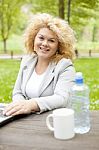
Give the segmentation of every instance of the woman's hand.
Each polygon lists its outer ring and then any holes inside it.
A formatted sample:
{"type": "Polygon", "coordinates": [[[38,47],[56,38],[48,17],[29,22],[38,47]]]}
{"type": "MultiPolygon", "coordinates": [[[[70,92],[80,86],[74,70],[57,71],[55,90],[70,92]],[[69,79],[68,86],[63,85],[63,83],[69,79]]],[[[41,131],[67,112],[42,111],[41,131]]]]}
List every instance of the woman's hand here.
{"type": "Polygon", "coordinates": [[[7,116],[12,115],[13,116],[21,114],[30,114],[28,113],[39,111],[39,108],[37,104],[34,100],[18,100],[20,101],[16,101],[9,104],[5,107],[3,114],[7,116]]]}

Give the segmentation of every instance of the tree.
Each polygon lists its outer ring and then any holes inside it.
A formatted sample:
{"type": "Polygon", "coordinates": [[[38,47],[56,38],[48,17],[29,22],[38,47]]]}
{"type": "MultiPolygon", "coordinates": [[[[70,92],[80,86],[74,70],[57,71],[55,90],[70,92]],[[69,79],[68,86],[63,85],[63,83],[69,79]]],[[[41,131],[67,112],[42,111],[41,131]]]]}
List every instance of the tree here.
{"type": "Polygon", "coordinates": [[[15,30],[16,24],[18,29],[18,23],[19,25],[18,21],[20,18],[21,10],[20,12],[21,8],[20,10],[22,3],[22,1],[20,0],[13,0],[15,1],[9,0],[0,0],[0,32],[1,38],[3,42],[4,46],[4,51],[6,54],[7,50],[7,41],[9,37],[13,30],[15,30]]]}
{"type": "Polygon", "coordinates": [[[67,21],[69,22],[76,32],[77,36],[77,38],[80,38],[82,32],[84,27],[90,22],[87,21],[91,20],[89,19],[93,17],[94,19],[96,15],[96,13],[95,9],[98,8],[99,0],[89,0],[91,1],[87,0],[74,0],[76,1],[70,0],[66,0],[66,3],[68,8],[66,14],[67,12],[67,21]]]}
{"type": "Polygon", "coordinates": [[[71,0],[68,0],[67,3],[67,20],[70,25],[70,17],[71,9],[70,11],[71,5],[71,0]]]}
{"type": "Polygon", "coordinates": [[[95,13],[94,9],[97,7],[98,7],[99,0],[94,0],[96,1],[92,0],[88,1],[90,0],[82,0],[84,1],[80,0],[77,0],[73,1],[73,0],[68,0],[68,3],[70,3],[70,1],[71,1],[70,10],[69,14],[72,14],[68,17],[71,17],[69,18],[71,25],[79,27],[78,26],[78,25],[82,25],[84,26],[87,22],[89,18],[94,17],[95,17],[95,13]]]}
{"type": "Polygon", "coordinates": [[[21,17],[21,6],[25,5],[23,4],[29,5],[29,11],[32,13],[38,13],[36,12],[44,13],[48,13],[53,15],[58,16],[68,21],[74,29],[79,37],[79,34],[80,36],[83,29],[83,27],[87,24],[88,24],[89,19],[92,17],[94,18],[96,14],[99,10],[97,9],[97,12],[95,11],[97,7],[98,8],[99,0],[59,0],[23,0],[0,0],[0,37],[3,41],[4,45],[4,51],[7,52],[6,45],[7,40],[11,34],[20,28],[20,25],[22,30],[23,28],[22,22],[25,21],[26,24],[26,19],[23,19],[22,15],[21,17]]]}
{"type": "Polygon", "coordinates": [[[36,12],[41,13],[47,13],[58,16],[59,15],[58,6],[58,0],[29,0],[29,1],[31,5],[31,9],[32,13],[38,13],[36,12]]]}
{"type": "Polygon", "coordinates": [[[59,6],[58,4],[59,12],[59,17],[63,19],[65,19],[64,16],[65,16],[64,11],[64,0],[59,0],[59,6]]]}

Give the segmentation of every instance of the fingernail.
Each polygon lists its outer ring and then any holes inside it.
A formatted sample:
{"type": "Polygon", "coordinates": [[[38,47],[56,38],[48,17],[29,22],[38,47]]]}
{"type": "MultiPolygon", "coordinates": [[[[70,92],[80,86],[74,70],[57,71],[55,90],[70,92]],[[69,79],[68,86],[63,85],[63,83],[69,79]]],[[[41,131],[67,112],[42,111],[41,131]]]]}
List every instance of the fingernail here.
{"type": "Polygon", "coordinates": [[[8,112],[7,111],[6,116],[9,116],[11,114],[8,112]]]}

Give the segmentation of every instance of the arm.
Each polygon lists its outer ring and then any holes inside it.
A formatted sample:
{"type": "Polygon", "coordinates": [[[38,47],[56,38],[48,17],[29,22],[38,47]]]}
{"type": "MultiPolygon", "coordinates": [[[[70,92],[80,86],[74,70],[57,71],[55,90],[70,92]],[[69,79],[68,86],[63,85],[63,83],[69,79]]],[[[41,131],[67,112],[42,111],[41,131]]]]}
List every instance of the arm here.
{"type": "Polygon", "coordinates": [[[27,97],[24,90],[25,86],[25,84],[26,80],[29,75],[28,73],[28,71],[29,73],[28,68],[32,66],[30,65],[36,62],[35,56],[31,55],[27,55],[25,56],[24,56],[21,62],[20,68],[19,71],[16,82],[15,81],[15,85],[13,91],[13,96],[12,97],[13,101],[22,100],[28,99],[27,98],[27,97]]]}
{"type": "Polygon", "coordinates": [[[12,100],[14,101],[21,100],[25,100],[25,98],[23,94],[22,93],[21,86],[22,82],[23,70],[24,63],[24,59],[22,59],[20,66],[20,67],[17,77],[14,87],[12,95],[12,100]]]}
{"type": "MultiPolygon", "coordinates": [[[[50,110],[61,107],[66,107],[68,104],[69,97],[69,93],[70,89],[73,84],[75,75],[75,71],[74,67],[69,63],[67,66],[67,63],[63,65],[67,67],[59,67],[59,65],[58,64],[57,68],[62,68],[58,71],[55,72],[60,72],[55,74],[55,76],[59,76],[55,79],[57,79],[54,89],[54,94],[50,96],[41,97],[35,98],[30,99],[30,100],[25,101],[24,102],[22,98],[21,100],[22,93],[19,93],[18,94],[19,91],[21,92],[21,87],[20,89],[21,84],[16,85],[18,88],[18,90],[16,90],[17,88],[15,90],[18,91],[17,93],[14,97],[15,103],[10,104],[10,106],[8,106],[5,112],[6,116],[8,111],[8,115],[14,114],[12,115],[22,114],[26,113],[35,112],[39,111],[40,113],[45,111],[50,110]],[[18,100],[18,96],[19,94],[19,98],[18,100]],[[15,99],[16,96],[17,99],[15,99]]],[[[17,80],[18,82],[21,81],[20,75],[22,75],[22,72],[20,68],[18,79],[17,80]]],[[[25,100],[25,97],[24,99],[25,100]]]]}
{"type": "MultiPolygon", "coordinates": [[[[13,98],[12,96],[13,102],[7,105],[4,111],[4,115],[8,115],[7,116],[11,115],[15,116],[13,115],[23,114],[27,114],[32,112],[39,111],[39,108],[36,102],[34,101],[36,100],[26,100],[26,96],[23,94],[21,86],[22,86],[23,76],[23,70],[25,70],[27,66],[26,67],[26,62],[28,58],[26,57],[23,59],[22,60],[19,71],[16,82],[14,87],[13,94],[13,98]]],[[[32,58],[33,60],[33,57],[32,58]]]]}
{"type": "Polygon", "coordinates": [[[37,103],[40,109],[40,113],[45,111],[50,110],[61,107],[66,107],[68,105],[69,101],[69,94],[71,86],[74,84],[75,70],[73,66],[69,66],[67,67],[63,70],[60,73],[57,81],[56,84],[54,91],[54,94],[50,96],[35,98],[35,100],[37,103]]]}

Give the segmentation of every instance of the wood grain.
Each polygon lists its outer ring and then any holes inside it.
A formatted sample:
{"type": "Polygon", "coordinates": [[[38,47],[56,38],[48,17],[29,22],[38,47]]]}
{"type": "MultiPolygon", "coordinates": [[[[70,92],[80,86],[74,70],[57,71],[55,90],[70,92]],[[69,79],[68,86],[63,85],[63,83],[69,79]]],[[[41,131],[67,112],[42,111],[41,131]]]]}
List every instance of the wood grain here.
{"type": "Polygon", "coordinates": [[[75,150],[99,150],[99,111],[91,111],[91,128],[90,132],[82,135],[78,134],[75,135],[75,137],[69,140],[58,140],[54,138],[53,132],[50,132],[46,126],[46,118],[49,113],[51,113],[51,111],[38,115],[37,114],[33,114],[23,118],[15,120],[0,128],[0,150],[75,150]]]}

